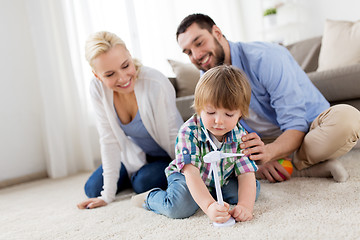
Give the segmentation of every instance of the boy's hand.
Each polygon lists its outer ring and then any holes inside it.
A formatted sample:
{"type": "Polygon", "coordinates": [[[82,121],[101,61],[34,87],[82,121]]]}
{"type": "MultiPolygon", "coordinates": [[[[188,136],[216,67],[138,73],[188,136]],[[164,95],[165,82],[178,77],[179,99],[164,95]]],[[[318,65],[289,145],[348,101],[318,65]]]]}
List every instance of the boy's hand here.
{"type": "Polygon", "coordinates": [[[252,212],[248,210],[248,209],[241,205],[237,205],[229,212],[231,215],[236,221],[243,222],[247,221],[252,220],[253,216],[252,212]]]}
{"type": "Polygon", "coordinates": [[[78,204],[77,207],[80,209],[91,209],[104,206],[108,204],[103,200],[99,198],[90,198],[78,204]]]}
{"type": "Polygon", "coordinates": [[[229,220],[231,216],[229,213],[229,204],[224,202],[224,206],[222,206],[215,201],[213,203],[209,205],[206,212],[207,216],[214,222],[221,223],[223,223],[229,220]]]}

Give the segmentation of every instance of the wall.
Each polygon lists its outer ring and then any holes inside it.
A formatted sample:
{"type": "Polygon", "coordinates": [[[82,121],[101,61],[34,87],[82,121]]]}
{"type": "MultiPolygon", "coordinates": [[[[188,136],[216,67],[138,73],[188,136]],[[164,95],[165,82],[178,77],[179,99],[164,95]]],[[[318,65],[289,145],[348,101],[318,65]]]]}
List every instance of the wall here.
{"type": "Polygon", "coordinates": [[[359,12],[360,6],[360,1],[356,0],[344,0],[340,1],[336,0],[315,0],[317,1],[305,0],[308,9],[311,9],[313,14],[311,16],[311,22],[314,29],[314,34],[318,34],[318,35],[322,34],[324,27],[325,19],[340,20],[355,21],[360,20],[360,16],[359,12]]]}
{"type": "Polygon", "coordinates": [[[0,182],[7,180],[45,172],[45,156],[42,144],[41,117],[41,110],[40,93],[37,82],[37,68],[34,61],[35,57],[28,25],[25,0],[11,0],[13,1],[1,0],[0,17],[0,26],[1,32],[0,45],[1,59],[0,57],[1,75],[0,102],[0,133],[0,182]]]}
{"type": "Polygon", "coordinates": [[[326,19],[338,20],[355,21],[360,20],[359,10],[360,8],[360,1],[356,0],[344,0],[340,1],[336,0],[303,0],[301,1],[295,1],[303,6],[303,7],[307,12],[307,16],[306,29],[303,35],[299,38],[306,38],[315,36],[319,36],[323,34],[324,27],[326,19]]]}
{"type": "Polygon", "coordinates": [[[258,40],[275,41],[280,41],[285,39],[285,44],[287,44],[304,39],[322,35],[326,19],[341,20],[355,21],[360,19],[359,11],[360,7],[360,1],[356,0],[345,0],[341,1],[335,0],[266,0],[254,1],[242,0],[242,6],[241,13],[245,16],[244,27],[245,37],[242,41],[254,41],[258,40]],[[263,12],[267,7],[275,5],[282,2],[285,3],[282,7],[278,8],[278,22],[277,27],[270,29],[266,29],[263,22],[261,21],[263,12]]]}
{"type": "MultiPolygon", "coordinates": [[[[31,39],[30,27],[27,19],[26,0],[0,0],[0,27],[2,34],[0,41],[0,48],[1,56],[0,60],[1,74],[0,103],[0,117],[1,121],[0,128],[0,182],[8,180],[44,172],[46,168],[45,153],[43,145],[42,126],[41,122],[42,116],[41,110],[40,91],[38,85],[38,68],[35,61],[35,53],[31,39]]],[[[360,8],[360,2],[356,0],[303,0],[294,2],[301,3],[308,11],[310,24],[307,29],[307,33],[302,36],[314,36],[322,34],[324,23],[326,18],[346,20],[356,20],[360,19],[358,12],[360,8]]],[[[229,38],[234,41],[239,40],[246,41],[261,40],[262,36],[261,7],[260,1],[243,0],[239,2],[239,17],[244,22],[243,39],[237,39],[229,38]]],[[[227,29],[225,34],[230,36],[227,29]]]]}

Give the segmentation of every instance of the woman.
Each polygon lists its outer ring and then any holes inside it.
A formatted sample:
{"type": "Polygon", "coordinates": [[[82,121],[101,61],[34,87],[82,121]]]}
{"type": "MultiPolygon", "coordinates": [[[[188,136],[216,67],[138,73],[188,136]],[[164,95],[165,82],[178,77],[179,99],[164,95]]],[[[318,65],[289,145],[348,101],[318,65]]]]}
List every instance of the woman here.
{"type": "Polygon", "coordinates": [[[163,74],[151,68],[143,66],[131,56],[124,43],[118,36],[109,32],[98,32],[89,37],[86,43],[86,58],[89,63],[96,78],[92,80],[90,88],[92,100],[97,118],[97,126],[100,138],[102,165],[94,172],[85,185],[85,192],[89,199],[77,204],[80,209],[86,208],[90,209],[107,205],[115,199],[115,194],[124,189],[132,186],[136,193],[144,192],[155,187],[166,188],[167,184],[164,170],[174,157],[174,146],[177,132],[183,121],[176,107],[175,98],[175,92],[170,82],[163,74]]]}

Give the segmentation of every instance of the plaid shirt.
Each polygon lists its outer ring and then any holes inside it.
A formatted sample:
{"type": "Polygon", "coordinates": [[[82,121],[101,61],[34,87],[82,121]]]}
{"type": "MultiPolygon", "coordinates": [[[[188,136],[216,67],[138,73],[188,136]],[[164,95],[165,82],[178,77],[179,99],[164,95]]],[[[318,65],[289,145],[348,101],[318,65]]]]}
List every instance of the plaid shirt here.
{"type": "MultiPolygon", "coordinates": [[[[185,164],[192,164],[200,170],[200,175],[205,184],[211,189],[216,185],[214,185],[213,174],[209,175],[210,169],[210,163],[205,163],[202,158],[211,151],[213,151],[209,141],[202,130],[204,127],[200,117],[195,114],[187,121],[181,127],[177,136],[175,149],[176,157],[165,170],[166,177],[175,172],[181,172],[181,171],[185,164]]],[[[241,157],[236,157],[224,158],[217,162],[218,172],[220,180],[220,185],[222,186],[228,183],[228,179],[233,172],[237,176],[244,173],[257,171],[257,167],[254,161],[245,156],[241,157]]],[[[224,139],[224,143],[219,150],[225,153],[241,153],[240,145],[242,136],[246,135],[245,129],[238,123],[233,130],[227,133],[224,139]]]]}

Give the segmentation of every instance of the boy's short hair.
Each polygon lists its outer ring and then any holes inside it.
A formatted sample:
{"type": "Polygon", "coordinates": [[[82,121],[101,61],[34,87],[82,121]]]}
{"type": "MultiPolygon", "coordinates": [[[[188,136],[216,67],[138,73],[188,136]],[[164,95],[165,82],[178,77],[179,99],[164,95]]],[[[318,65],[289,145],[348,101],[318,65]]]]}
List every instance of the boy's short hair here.
{"type": "Polygon", "coordinates": [[[249,107],[251,96],[251,88],[246,76],[241,70],[233,66],[226,65],[222,65],[210,69],[202,76],[196,86],[195,90],[194,103],[193,107],[198,115],[204,109],[205,105],[209,104],[217,108],[223,108],[231,110],[241,110],[242,116],[247,117],[249,113],[249,107]]]}

